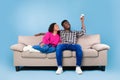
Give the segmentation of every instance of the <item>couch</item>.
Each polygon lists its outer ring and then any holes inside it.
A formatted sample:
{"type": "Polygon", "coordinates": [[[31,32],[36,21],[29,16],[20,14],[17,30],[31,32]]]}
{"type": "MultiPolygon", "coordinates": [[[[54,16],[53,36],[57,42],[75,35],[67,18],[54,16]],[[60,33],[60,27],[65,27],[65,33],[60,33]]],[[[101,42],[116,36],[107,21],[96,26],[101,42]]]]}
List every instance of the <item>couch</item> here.
{"type": "MultiPolygon", "coordinates": [[[[25,47],[27,45],[34,45],[38,44],[41,40],[43,36],[44,35],[39,35],[41,36],[19,36],[18,39],[18,43],[11,46],[10,48],[13,50],[14,54],[14,65],[16,69],[16,71],[19,71],[20,67],[23,66],[31,66],[36,67],[34,66],[42,67],[40,66],[47,67],[53,67],[57,66],[56,60],[56,56],[55,52],[53,53],[46,54],[39,52],[35,52],[23,51],[23,47],[25,47]]],[[[105,72],[105,68],[107,64],[107,57],[108,53],[107,53],[110,47],[108,45],[104,44],[101,43],[100,39],[100,35],[98,34],[94,34],[90,35],[85,35],[79,38],[77,44],[80,44],[82,47],[83,53],[82,66],[99,66],[103,72],[104,70],[105,72]]],[[[75,66],[76,62],[76,56],[75,51],[72,51],[67,50],[63,51],[63,64],[64,68],[66,66],[70,67],[71,66],[75,66]]]]}

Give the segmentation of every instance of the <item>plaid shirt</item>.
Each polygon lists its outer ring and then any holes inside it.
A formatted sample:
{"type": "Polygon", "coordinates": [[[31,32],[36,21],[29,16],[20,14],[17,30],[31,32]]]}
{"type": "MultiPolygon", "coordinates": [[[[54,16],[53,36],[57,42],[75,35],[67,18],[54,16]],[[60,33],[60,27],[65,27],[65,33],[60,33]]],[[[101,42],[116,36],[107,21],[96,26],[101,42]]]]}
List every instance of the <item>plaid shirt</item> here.
{"type": "Polygon", "coordinates": [[[77,43],[77,39],[83,35],[84,35],[86,31],[87,30],[83,29],[80,31],[72,31],[68,32],[64,30],[62,30],[60,31],[61,43],[66,44],[76,44],[77,43]]]}

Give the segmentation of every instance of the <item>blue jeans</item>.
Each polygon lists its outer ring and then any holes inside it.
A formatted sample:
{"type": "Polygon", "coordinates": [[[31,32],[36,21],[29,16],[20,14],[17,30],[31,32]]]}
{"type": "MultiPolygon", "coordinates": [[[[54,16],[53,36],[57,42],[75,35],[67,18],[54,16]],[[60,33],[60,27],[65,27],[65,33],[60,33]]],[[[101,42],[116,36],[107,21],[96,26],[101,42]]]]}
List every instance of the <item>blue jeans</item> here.
{"type": "Polygon", "coordinates": [[[56,48],[51,45],[45,45],[41,47],[40,45],[35,45],[31,48],[33,48],[40,51],[40,52],[45,53],[50,53],[55,52],[56,48]]]}
{"type": "Polygon", "coordinates": [[[76,52],[76,65],[79,66],[81,65],[82,59],[82,55],[83,57],[81,46],[78,44],[59,44],[56,49],[56,54],[57,64],[58,66],[62,66],[62,56],[63,56],[62,52],[65,50],[77,51],[76,52]]]}

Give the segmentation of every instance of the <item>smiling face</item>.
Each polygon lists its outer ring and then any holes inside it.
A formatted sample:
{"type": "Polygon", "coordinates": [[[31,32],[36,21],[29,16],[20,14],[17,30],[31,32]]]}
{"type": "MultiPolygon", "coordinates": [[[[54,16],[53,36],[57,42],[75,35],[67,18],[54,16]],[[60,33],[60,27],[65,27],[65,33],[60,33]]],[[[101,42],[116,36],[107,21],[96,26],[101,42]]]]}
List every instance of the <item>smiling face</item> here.
{"type": "Polygon", "coordinates": [[[59,27],[56,23],[54,26],[54,31],[59,31],[59,27]]]}
{"type": "Polygon", "coordinates": [[[66,30],[70,30],[70,23],[66,20],[65,19],[62,23],[63,28],[66,30]]]}

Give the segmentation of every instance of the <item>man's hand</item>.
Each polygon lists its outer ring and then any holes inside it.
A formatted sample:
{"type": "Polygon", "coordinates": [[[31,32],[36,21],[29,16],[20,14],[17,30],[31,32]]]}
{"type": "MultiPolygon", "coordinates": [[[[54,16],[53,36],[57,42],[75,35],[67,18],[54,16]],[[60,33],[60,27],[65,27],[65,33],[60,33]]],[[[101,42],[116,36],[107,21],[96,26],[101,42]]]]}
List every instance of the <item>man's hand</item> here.
{"type": "Polygon", "coordinates": [[[80,18],[81,22],[84,22],[84,16],[81,16],[80,18]]]}
{"type": "Polygon", "coordinates": [[[82,26],[82,29],[85,29],[84,20],[85,19],[84,16],[81,16],[80,18],[82,26]]]}

